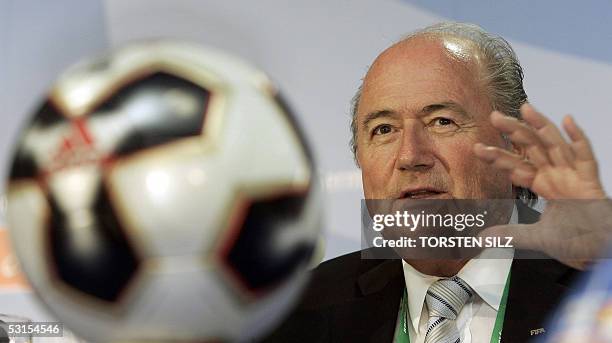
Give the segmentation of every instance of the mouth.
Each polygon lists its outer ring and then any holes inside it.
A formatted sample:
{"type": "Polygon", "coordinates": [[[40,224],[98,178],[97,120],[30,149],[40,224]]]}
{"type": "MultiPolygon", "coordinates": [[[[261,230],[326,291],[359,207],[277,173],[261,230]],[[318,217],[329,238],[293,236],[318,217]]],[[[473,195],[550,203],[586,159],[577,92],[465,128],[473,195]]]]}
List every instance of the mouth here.
{"type": "Polygon", "coordinates": [[[407,190],[401,193],[399,199],[425,199],[438,198],[447,193],[439,189],[429,188],[419,188],[415,189],[407,190]]]}

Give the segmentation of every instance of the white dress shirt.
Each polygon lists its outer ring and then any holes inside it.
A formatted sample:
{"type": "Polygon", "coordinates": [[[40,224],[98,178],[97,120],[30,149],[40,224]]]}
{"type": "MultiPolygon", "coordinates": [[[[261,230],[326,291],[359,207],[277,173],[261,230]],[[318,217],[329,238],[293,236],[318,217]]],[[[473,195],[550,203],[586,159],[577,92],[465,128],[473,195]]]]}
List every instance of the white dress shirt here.
{"type": "MultiPolygon", "coordinates": [[[[471,300],[466,303],[457,316],[456,322],[462,343],[490,343],[497,314],[514,254],[514,249],[489,248],[484,250],[476,257],[467,262],[457,275],[467,283],[476,292],[471,300]],[[496,258],[486,258],[494,253],[496,258]]],[[[402,260],[404,276],[408,294],[408,315],[407,328],[411,343],[423,343],[425,338],[429,316],[425,301],[426,292],[433,283],[443,277],[424,275],[402,260]]],[[[518,222],[518,214],[515,206],[509,223],[514,224],[518,222]]],[[[398,326],[400,321],[398,317],[398,326]]]]}

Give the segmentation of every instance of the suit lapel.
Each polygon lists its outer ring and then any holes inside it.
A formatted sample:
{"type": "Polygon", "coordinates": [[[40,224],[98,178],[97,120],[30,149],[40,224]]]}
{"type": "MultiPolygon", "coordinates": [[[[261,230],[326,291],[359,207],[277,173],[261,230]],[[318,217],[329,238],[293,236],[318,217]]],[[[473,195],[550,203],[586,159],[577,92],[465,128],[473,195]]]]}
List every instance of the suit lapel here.
{"type": "MultiPolygon", "coordinates": [[[[502,334],[502,342],[525,342],[535,338],[540,338],[546,331],[546,319],[555,309],[566,291],[575,271],[539,253],[533,251],[517,250],[511,269],[511,276],[507,307],[502,334]]],[[[518,200],[517,206],[519,213],[519,223],[530,224],[539,220],[539,213],[518,200]]]]}
{"type": "Polygon", "coordinates": [[[386,260],[373,268],[364,272],[358,277],[354,297],[343,305],[335,308],[331,318],[333,330],[331,341],[351,341],[392,342],[397,318],[400,300],[404,287],[403,274],[400,260],[386,260]]]}
{"type": "Polygon", "coordinates": [[[502,342],[525,342],[540,336],[546,331],[546,319],[555,309],[567,290],[567,286],[557,281],[564,278],[559,275],[571,270],[551,260],[535,260],[517,259],[513,261],[507,307],[502,334],[502,342]]]}

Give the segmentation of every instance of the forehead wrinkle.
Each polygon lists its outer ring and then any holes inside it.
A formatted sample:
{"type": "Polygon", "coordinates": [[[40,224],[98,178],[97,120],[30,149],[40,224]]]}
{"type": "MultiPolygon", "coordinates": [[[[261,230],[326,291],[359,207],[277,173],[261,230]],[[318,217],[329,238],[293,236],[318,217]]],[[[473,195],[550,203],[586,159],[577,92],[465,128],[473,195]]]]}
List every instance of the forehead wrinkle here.
{"type": "Polygon", "coordinates": [[[409,95],[405,94],[391,94],[383,90],[387,87],[394,88],[389,84],[384,84],[378,91],[384,94],[376,97],[373,108],[368,110],[366,115],[378,112],[392,112],[400,116],[405,116],[422,117],[437,111],[446,109],[457,113],[466,117],[471,117],[467,110],[460,104],[461,100],[465,95],[461,94],[449,89],[445,92],[444,97],[437,98],[433,97],[420,103],[411,101],[400,101],[396,102],[390,101],[384,101],[390,98],[400,97],[403,100],[412,96],[417,98],[422,94],[414,93],[409,95]]]}

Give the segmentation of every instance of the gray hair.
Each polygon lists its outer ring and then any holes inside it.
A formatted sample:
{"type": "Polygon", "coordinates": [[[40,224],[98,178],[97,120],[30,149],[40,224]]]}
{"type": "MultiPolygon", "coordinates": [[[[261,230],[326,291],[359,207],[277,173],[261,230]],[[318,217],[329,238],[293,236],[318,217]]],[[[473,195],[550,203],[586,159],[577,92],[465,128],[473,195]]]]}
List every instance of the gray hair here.
{"type": "MultiPolygon", "coordinates": [[[[514,51],[508,42],[499,36],[488,33],[477,25],[465,23],[443,22],[416,31],[403,37],[400,42],[421,36],[440,37],[453,37],[465,40],[473,45],[480,55],[480,63],[482,67],[482,80],[486,86],[491,104],[493,108],[509,116],[521,119],[520,108],[528,99],[523,85],[523,70],[514,51]]],[[[357,155],[357,144],[356,140],[357,130],[357,110],[361,95],[364,80],[351,100],[351,135],[350,145],[355,161],[358,166],[357,155]]],[[[529,204],[533,204],[537,199],[537,195],[527,188],[517,187],[517,196],[529,204]]]]}

